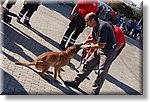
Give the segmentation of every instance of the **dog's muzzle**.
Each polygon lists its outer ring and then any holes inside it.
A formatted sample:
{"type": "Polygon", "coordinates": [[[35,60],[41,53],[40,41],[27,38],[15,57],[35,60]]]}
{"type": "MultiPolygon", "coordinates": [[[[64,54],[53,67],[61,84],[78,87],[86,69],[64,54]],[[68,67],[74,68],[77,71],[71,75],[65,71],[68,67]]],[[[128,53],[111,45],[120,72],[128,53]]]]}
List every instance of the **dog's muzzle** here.
{"type": "Polygon", "coordinates": [[[84,44],[83,43],[81,44],[75,44],[76,49],[76,53],[83,48],[80,47],[84,44]]]}

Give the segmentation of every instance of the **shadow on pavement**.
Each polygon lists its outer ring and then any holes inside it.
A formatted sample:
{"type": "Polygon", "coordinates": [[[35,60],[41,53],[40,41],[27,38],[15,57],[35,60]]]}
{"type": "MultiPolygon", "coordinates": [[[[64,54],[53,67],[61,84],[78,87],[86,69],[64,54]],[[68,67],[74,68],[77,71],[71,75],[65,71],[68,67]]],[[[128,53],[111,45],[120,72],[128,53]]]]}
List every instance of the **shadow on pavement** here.
{"type": "Polygon", "coordinates": [[[3,86],[3,93],[2,91],[1,95],[28,95],[27,91],[26,91],[20,83],[12,76],[6,72],[1,68],[0,68],[3,80],[2,84],[3,86]]]}
{"type": "MultiPolygon", "coordinates": [[[[18,54],[25,58],[26,60],[31,61],[32,61],[32,58],[27,55],[24,53],[22,48],[18,46],[22,40],[21,39],[25,38],[22,36],[17,32],[9,27],[8,25],[4,24],[3,26],[4,30],[4,34],[2,35],[3,39],[3,45],[2,46],[8,50],[18,54]]],[[[12,61],[16,61],[11,57],[9,56],[5,56],[11,58],[12,61]]],[[[6,55],[9,55],[5,53],[3,53],[6,55]]]]}
{"type": "MultiPolygon", "coordinates": [[[[42,45],[26,34],[22,32],[22,31],[10,24],[8,24],[4,23],[3,28],[4,26],[3,38],[4,42],[2,46],[8,50],[18,54],[24,58],[29,61],[33,61],[33,59],[29,56],[24,53],[23,49],[19,46],[17,45],[21,45],[25,48],[33,53],[37,56],[47,51],[51,51],[50,50],[42,45]]],[[[55,83],[57,82],[53,81],[53,77],[49,75],[46,77],[49,79],[48,82],[49,83],[62,91],[66,94],[70,95],[71,94],[73,95],[78,94],[72,90],[62,86],[62,85],[59,84],[61,83],[55,83]]],[[[59,44],[58,43],[47,37],[38,32],[38,35],[42,37],[42,38],[45,37],[44,39],[47,41],[48,40],[50,42],[52,43],[50,44],[57,45],[59,44]]],[[[4,52],[3,53],[7,58],[13,62],[18,61],[13,57],[15,56],[10,56],[10,55],[4,52]]],[[[5,72],[3,76],[4,77],[3,79],[7,78],[8,75],[5,72]]],[[[24,93],[10,93],[11,94],[27,94],[23,92],[24,93]]],[[[1,94],[9,94],[7,91],[6,93],[7,89],[6,91],[4,90],[5,91],[1,94]]],[[[39,72],[37,72],[31,68],[30,69],[32,70],[37,73],[39,72]]],[[[14,92],[10,89],[9,88],[10,92],[14,92]]],[[[56,47],[60,48],[58,46],[56,47]]],[[[4,83],[5,84],[6,80],[4,83]]],[[[36,32],[37,34],[37,31],[36,32]]],[[[14,81],[13,82],[14,84],[14,81]]]]}
{"type": "MultiPolygon", "coordinates": [[[[57,81],[59,80],[55,81],[54,82],[54,78],[49,74],[47,75],[46,73],[43,78],[42,76],[42,78],[48,82],[50,84],[59,89],[64,93],[68,95],[75,95],[79,94],[74,91],[68,88],[61,85],[61,82],[57,81]]],[[[52,94],[57,94],[57,95],[61,93],[54,93],[52,94]]]]}
{"type": "MultiPolygon", "coordinates": [[[[4,30],[3,28],[4,32],[3,30],[4,34],[2,35],[4,42],[3,40],[3,44],[2,46],[8,50],[20,55],[21,56],[27,60],[29,61],[33,61],[33,59],[25,53],[23,49],[19,46],[22,46],[28,50],[30,51],[37,56],[47,51],[51,51],[51,50],[41,44],[26,34],[24,33],[20,30],[12,25],[8,24],[5,24],[4,22],[3,26],[4,30]]],[[[5,57],[9,57],[10,60],[14,62],[15,60],[16,62],[16,59],[12,57],[8,56],[9,55],[5,53],[3,54],[8,55],[5,57]]]]}
{"type": "MultiPolygon", "coordinates": [[[[141,93],[140,93],[134,89],[123,83],[115,78],[109,74],[108,74],[106,78],[106,80],[107,80],[112,83],[114,84],[125,91],[127,94],[132,95],[141,95],[141,93]]],[[[119,92],[118,94],[120,94],[119,92]]],[[[116,92],[116,94],[117,94],[117,93],[116,92]]]]}
{"type": "Polygon", "coordinates": [[[17,61],[14,57],[2,51],[2,54],[6,56],[10,61],[15,62],[17,61]]]}
{"type": "MultiPolygon", "coordinates": [[[[50,84],[59,89],[64,93],[68,95],[78,95],[78,93],[77,93],[67,86],[65,86],[65,87],[60,84],[62,83],[57,80],[55,81],[53,76],[49,75],[54,73],[51,72],[49,73],[45,73],[43,77],[42,75],[41,78],[42,78],[50,84]]],[[[86,95],[87,95],[87,93],[81,89],[80,88],[78,89],[77,90],[86,95]]],[[[29,67],[28,68],[30,69],[39,75],[39,73],[35,70],[29,67]]],[[[60,93],[53,93],[54,96],[54,94],[58,95],[60,93]]],[[[41,93],[41,96],[43,94],[44,96],[45,93],[41,93]]],[[[65,81],[61,78],[61,79],[63,82],[65,81]]],[[[57,79],[59,78],[58,76],[57,79]]]]}

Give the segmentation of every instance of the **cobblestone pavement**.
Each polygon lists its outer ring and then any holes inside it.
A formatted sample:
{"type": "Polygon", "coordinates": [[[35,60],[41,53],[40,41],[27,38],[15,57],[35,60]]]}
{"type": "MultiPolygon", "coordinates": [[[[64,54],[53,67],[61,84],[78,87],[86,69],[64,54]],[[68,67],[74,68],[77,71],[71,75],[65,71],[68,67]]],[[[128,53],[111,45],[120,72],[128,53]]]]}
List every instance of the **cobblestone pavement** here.
{"type": "MultiPolygon", "coordinates": [[[[35,12],[31,19],[31,23],[32,27],[30,29],[22,24],[17,23],[15,18],[13,18],[11,23],[7,24],[1,21],[1,25],[4,30],[0,32],[3,38],[1,50],[3,52],[0,54],[1,60],[0,68],[3,75],[2,77],[3,81],[3,90],[4,90],[2,94],[49,94],[47,95],[56,94],[66,95],[73,94],[90,94],[92,90],[92,84],[97,76],[93,71],[88,77],[88,78],[83,81],[79,87],[80,89],[78,90],[65,86],[62,80],[58,78],[58,82],[54,82],[53,78],[53,74],[49,74],[45,75],[49,80],[46,80],[39,76],[38,71],[34,69],[34,66],[30,69],[24,66],[19,66],[14,64],[15,61],[32,61],[40,54],[47,51],[60,51],[59,45],[58,45],[63,35],[67,28],[70,21],[67,17],[70,13],[72,8],[70,6],[66,5],[61,6],[56,3],[52,4],[48,3],[44,3],[40,5],[37,12],[35,12]]],[[[100,94],[129,94],[127,95],[136,94],[143,94],[143,79],[142,74],[143,70],[142,61],[142,55],[143,51],[140,43],[131,39],[127,37],[127,44],[125,48],[122,52],[120,56],[116,59],[112,65],[101,91],[100,94]]],[[[81,50],[75,57],[75,58],[71,60],[71,67],[67,66],[63,67],[61,72],[63,80],[72,80],[78,73],[73,69],[79,65],[80,56],[81,54],[81,50]]],[[[77,43],[84,41],[87,37],[90,32],[90,28],[86,28],[82,34],[78,37],[77,43]]],[[[12,7],[11,11],[17,13],[21,10],[22,2],[18,2],[12,7]]],[[[53,67],[49,69],[53,72],[53,67]]]]}

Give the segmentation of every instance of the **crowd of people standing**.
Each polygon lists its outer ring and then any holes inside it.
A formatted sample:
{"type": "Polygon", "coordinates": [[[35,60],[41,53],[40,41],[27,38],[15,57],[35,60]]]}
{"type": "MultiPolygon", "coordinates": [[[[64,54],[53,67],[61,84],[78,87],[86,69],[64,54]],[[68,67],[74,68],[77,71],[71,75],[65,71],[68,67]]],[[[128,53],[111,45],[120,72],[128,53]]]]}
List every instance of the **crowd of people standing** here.
{"type": "Polygon", "coordinates": [[[134,39],[134,40],[138,40],[142,42],[143,42],[143,34],[142,30],[143,30],[141,22],[139,22],[135,19],[131,18],[127,18],[123,13],[121,15],[120,12],[118,12],[116,16],[114,18],[114,23],[123,30],[126,35],[134,39]]]}

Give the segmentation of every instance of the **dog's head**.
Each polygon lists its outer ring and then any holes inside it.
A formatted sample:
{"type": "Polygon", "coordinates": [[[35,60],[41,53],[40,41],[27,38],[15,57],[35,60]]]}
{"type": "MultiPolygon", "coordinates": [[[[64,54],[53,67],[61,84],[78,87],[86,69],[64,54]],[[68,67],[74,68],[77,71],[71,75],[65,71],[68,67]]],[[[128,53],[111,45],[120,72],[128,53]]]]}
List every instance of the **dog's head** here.
{"type": "Polygon", "coordinates": [[[73,58],[77,52],[82,48],[80,47],[84,44],[76,44],[72,45],[72,46],[67,48],[66,51],[69,55],[71,59],[72,58],[73,58]]]}

